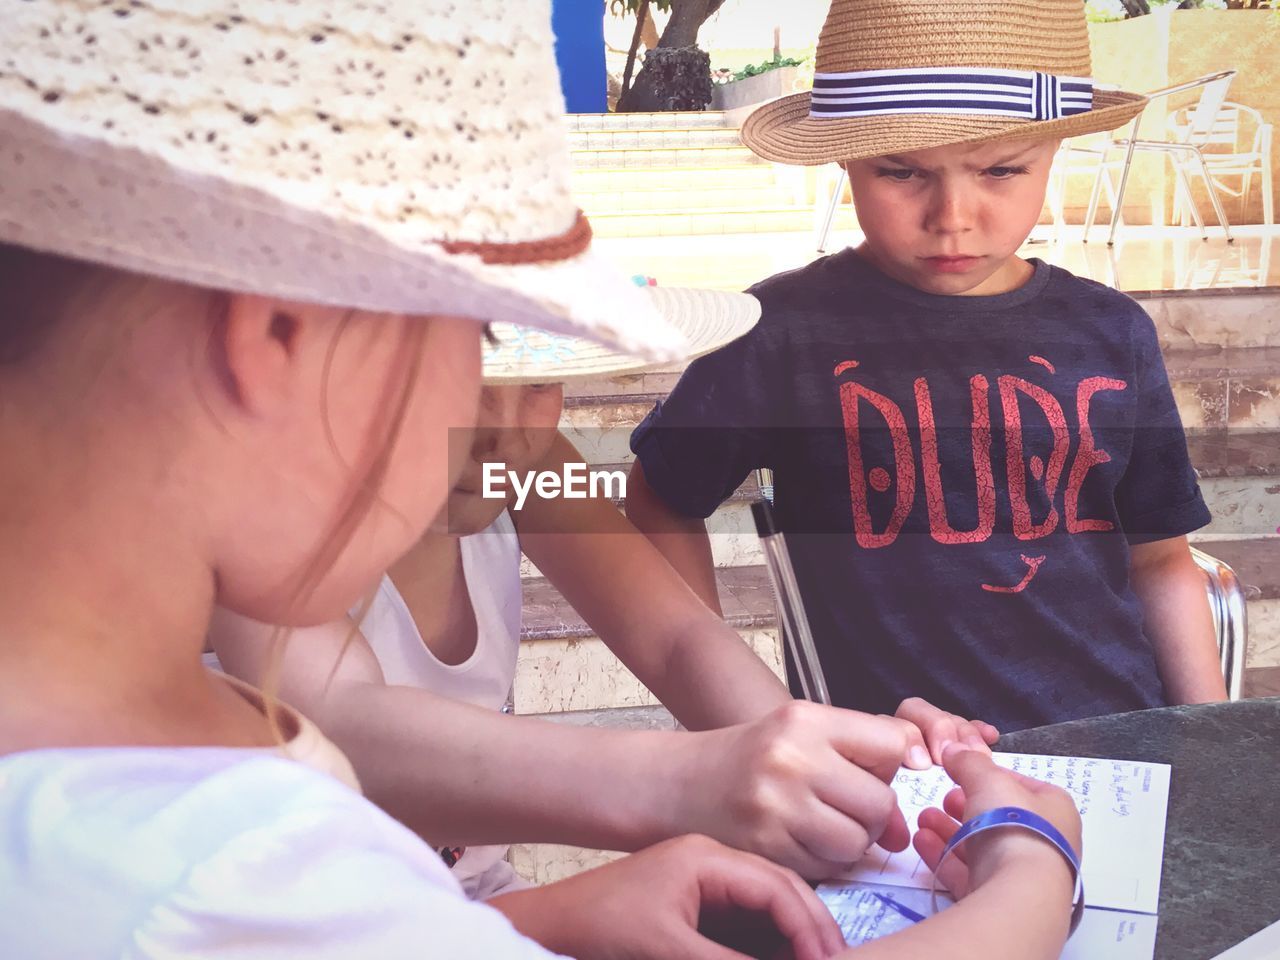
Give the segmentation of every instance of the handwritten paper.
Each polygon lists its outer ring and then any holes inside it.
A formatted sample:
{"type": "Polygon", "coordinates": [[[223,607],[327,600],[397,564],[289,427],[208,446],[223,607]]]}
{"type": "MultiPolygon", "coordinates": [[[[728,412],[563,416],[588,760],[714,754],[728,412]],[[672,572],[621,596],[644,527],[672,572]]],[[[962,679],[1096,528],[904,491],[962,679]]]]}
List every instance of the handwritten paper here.
{"type": "MultiPolygon", "coordinates": [[[[1084,847],[1083,875],[1088,907],[1081,925],[1062,955],[1063,960],[1099,960],[1105,958],[1148,960],[1153,955],[1170,775],[1169,765],[1122,760],[997,753],[994,760],[1001,766],[1062,787],[1072,795],[1082,818],[1084,847]]],[[[890,900],[926,916],[931,912],[928,893],[932,880],[931,872],[911,847],[896,855],[875,846],[853,871],[819,887],[819,892],[853,945],[883,936],[910,923],[876,894],[888,890],[890,900]]],[[[913,833],[920,813],[928,807],[939,807],[954,784],[940,766],[923,771],[900,770],[892,784],[913,833]]],[[[940,894],[939,905],[951,902],[940,894]]]]}

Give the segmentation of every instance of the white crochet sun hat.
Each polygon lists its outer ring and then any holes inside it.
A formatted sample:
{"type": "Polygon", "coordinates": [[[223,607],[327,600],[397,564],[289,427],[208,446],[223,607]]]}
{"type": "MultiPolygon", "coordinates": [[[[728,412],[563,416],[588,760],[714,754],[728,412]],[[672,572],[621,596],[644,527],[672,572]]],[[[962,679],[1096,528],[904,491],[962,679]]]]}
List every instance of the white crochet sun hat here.
{"type": "Polygon", "coordinates": [[[461,315],[595,341],[610,351],[573,341],[598,373],[633,361],[618,352],[658,360],[681,359],[713,329],[726,341],[748,330],[759,310],[741,294],[699,295],[700,311],[681,313],[681,330],[661,316],[655,299],[590,250],[590,226],[569,195],[570,166],[547,0],[103,0],[0,0],[0,241],[201,285],[386,312],[461,315]]]}

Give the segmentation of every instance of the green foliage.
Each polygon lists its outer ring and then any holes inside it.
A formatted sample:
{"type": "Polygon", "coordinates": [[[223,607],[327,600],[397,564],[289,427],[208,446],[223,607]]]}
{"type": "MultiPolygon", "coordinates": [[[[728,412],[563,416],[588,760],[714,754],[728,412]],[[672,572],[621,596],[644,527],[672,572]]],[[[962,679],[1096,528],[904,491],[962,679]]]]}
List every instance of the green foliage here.
{"type": "MultiPolygon", "coordinates": [[[[609,0],[609,12],[614,16],[620,18],[636,14],[642,0],[609,0]]],[[[671,0],[651,0],[650,6],[659,12],[668,13],[671,7],[671,0]]]]}
{"type": "Polygon", "coordinates": [[[726,81],[735,81],[762,74],[772,70],[784,67],[795,67],[802,66],[805,61],[789,57],[783,57],[776,55],[761,63],[746,66],[729,76],[726,81]]]}

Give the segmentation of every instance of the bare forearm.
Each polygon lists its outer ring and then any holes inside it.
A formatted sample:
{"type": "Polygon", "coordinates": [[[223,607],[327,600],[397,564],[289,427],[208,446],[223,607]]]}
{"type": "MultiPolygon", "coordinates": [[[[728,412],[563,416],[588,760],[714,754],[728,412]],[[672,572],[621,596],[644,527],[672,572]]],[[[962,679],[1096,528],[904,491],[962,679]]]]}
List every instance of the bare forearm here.
{"type": "Polygon", "coordinates": [[[657,548],[706,605],[718,615],[722,614],[715,577],[713,556],[704,521],[682,516],[671,509],[647,484],[640,464],[636,462],[632,466],[628,480],[627,517],[657,548]]]}
{"type": "Polygon", "coordinates": [[[930,918],[889,937],[875,941],[838,955],[849,960],[934,960],[942,956],[950,960],[1057,960],[1067,937],[1069,918],[1069,889],[1061,878],[1048,878],[1042,871],[1010,868],[952,906],[930,918]]]}
{"type": "Polygon", "coordinates": [[[665,823],[666,801],[654,792],[662,789],[664,757],[670,752],[669,738],[684,736],[675,732],[596,730],[504,715],[407,687],[353,684],[331,690],[313,718],[349,757],[369,798],[424,838],[444,843],[479,844],[534,841],[630,851],[668,837],[673,829],[665,823]],[[581,775],[584,763],[591,764],[588,790],[581,775]]]}
{"type": "Polygon", "coordinates": [[[1203,576],[1188,553],[1174,553],[1160,562],[1135,565],[1132,574],[1132,586],[1144,609],[1145,631],[1152,645],[1166,695],[1172,703],[1214,702],[1226,699],[1227,693],[1221,670],[1212,619],[1207,600],[1203,576]]]}
{"type": "Polygon", "coordinates": [[[757,720],[792,698],[785,685],[733,629],[721,621],[703,628],[698,635],[673,644],[671,659],[664,673],[664,691],[654,691],[681,723],[690,730],[710,729],[757,720]]]}

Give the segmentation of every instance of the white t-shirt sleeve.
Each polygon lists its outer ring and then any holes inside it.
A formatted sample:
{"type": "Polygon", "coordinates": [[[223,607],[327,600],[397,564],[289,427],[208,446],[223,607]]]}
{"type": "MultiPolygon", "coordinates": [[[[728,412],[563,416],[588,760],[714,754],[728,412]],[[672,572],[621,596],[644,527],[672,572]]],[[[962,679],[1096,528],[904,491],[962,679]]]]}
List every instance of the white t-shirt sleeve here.
{"type": "Polygon", "coordinates": [[[169,960],[176,957],[226,960],[362,958],[449,958],[455,960],[547,960],[553,956],[517,933],[499,911],[464,899],[456,888],[435,881],[344,814],[316,817],[285,832],[241,837],[190,870],[188,882],[158,903],[138,925],[128,960],[169,960]]]}
{"type": "Polygon", "coordinates": [[[440,858],[414,834],[334,779],[287,761],[216,749],[110,749],[39,752],[0,760],[0,912],[0,956],[40,960],[76,960],[109,957],[125,960],[409,960],[553,960],[553,955],[519,934],[498,910],[468,901],[440,858]]]}

